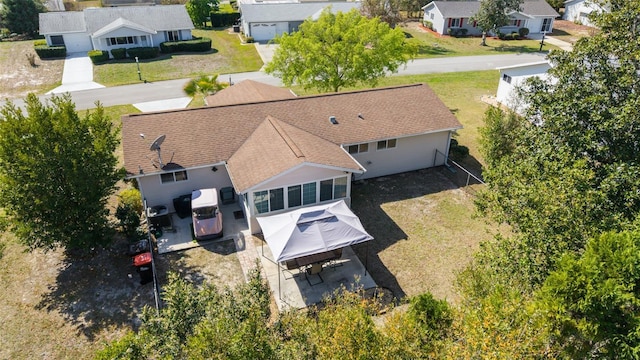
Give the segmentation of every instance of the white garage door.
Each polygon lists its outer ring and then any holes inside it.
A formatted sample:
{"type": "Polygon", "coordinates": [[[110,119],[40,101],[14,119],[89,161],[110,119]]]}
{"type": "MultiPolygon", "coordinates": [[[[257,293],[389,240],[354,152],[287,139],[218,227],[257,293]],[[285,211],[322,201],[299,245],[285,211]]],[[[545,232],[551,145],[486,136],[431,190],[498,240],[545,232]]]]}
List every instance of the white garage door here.
{"type": "Polygon", "coordinates": [[[67,49],[67,53],[85,52],[92,50],[91,38],[85,34],[63,34],[64,39],[64,43],[67,49]]]}
{"type": "Polygon", "coordinates": [[[276,35],[276,23],[252,23],[251,26],[251,34],[255,41],[267,41],[273,39],[276,35]]]}

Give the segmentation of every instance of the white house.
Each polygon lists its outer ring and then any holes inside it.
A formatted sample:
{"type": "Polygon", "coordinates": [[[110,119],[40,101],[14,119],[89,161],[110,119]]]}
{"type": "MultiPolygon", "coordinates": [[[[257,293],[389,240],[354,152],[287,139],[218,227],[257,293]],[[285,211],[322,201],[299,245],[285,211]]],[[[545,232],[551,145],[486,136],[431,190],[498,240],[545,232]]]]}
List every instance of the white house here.
{"type": "Polygon", "coordinates": [[[79,11],[40,13],[39,18],[40,34],[44,35],[49,46],[65,45],[68,53],[85,52],[92,50],[110,50],[116,48],[149,47],[158,47],[160,43],[167,41],[188,40],[192,39],[191,31],[194,27],[184,5],[168,5],[164,6],[140,6],[89,8],[79,11]]]}
{"type": "Polygon", "coordinates": [[[498,68],[500,74],[500,78],[496,98],[499,103],[521,114],[526,109],[526,105],[518,98],[517,93],[518,88],[522,86],[526,80],[532,77],[538,77],[544,80],[548,78],[547,71],[552,67],[547,60],[538,62],[502,67],[498,68]]]}
{"type": "MultiPolygon", "coordinates": [[[[480,8],[480,1],[432,1],[423,7],[424,13],[423,20],[431,23],[434,31],[447,36],[449,30],[466,29],[468,35],[479,35],[483,32],[471,18],[477,13],[480,8]]],[[[552,32],[554,19],[560,15],[544,0],[525,0],[521,6],[521,11],[513,11],[508,14],[511,22],[510,24],[499,29],[503,33],[517,32],[521,28],[528,28],[531,34],[544,33],[552,32]]]]}
{"type": "Polygon", "coordinates": [[[324,9],[329,8],[333,13],[342,12],[347,12],[354,8],[359,10],[360,2],[346,2],[342,1],[332,2],[325,1],[313,2],[266,2],[240,2],[239,6],[241,14],[241,22],[244,35],[252,37],[256,41],[268,41],[284,33],[290,33],[296,31],[299,25],[305,20],[309,18],[313,19],[318,17],[324,9]]]}
{"type": "Polygon", "coordinates": [[[563,15],[563,19],[566,20],[579,23],[583,25],[589,26],[593,26],[593,25],[589,18],[590,14],[599,11],[603,10],[601,6],[597,4],[592,0],[567,0],[564,4],[565,11],[563,15]]]}
{"type": "MultiPolygon", "coordinates": [[[[442,165],[445,158],[436,152],[447,155],[452,131],[462,128],[459,121],[426,84],[416,84],[394,87],[297,97],[291,97],[282,92],[274,91],[274,99],[265,99],[264,93],[256,100],[222,102],[210,107],[128,115],[122,118],[122,138],[125,166],[129,179],[136,179],[148,206],[166,205],[173,212],[172,200],[199,188],[219,188],[232,187],[252,233],[261,231],[255,216],[277,213],[343,199],[350,205],[351,184],[353,180],[365,179],[442,165]],[[161,154],[149,149],[152,140],[166,134],[161,154]]],[[[220,92],[234,91],[235,85],[220,92]]]]}

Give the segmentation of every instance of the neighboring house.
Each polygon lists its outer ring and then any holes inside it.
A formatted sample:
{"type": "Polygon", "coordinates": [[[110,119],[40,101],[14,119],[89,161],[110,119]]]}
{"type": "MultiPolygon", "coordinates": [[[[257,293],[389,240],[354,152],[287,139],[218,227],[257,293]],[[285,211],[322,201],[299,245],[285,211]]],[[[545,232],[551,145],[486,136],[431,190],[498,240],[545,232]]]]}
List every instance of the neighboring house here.
{"type": "Polygon", "coordinates": [[[564,7],[565,11],[563,15],[563,19],[566,20],[582,24],[588,26],[593,26],[593,25],[589,18],[590,14],[594,12],[601,11],[602,7],[596,4],[595,4],[593,0],[569,0],[564,2],[564,7]]]}
{"type": "Polygon", "coordinates": [[[552,67],[548,61],[541,61],[532,63],[522,64],[498,68],[500,74],[500,78],[496,98],[499,103],[521,114],[523,113],[527,106],[518,97],[517,91],[523,84],[526,80],[532,77],[539,77],[544,80],[548,78],[547,71],[552,67]]]}
{"type": "Polygon", "coordinates": [[[45,6],[48,12],[54,12],[65,11],[65,7],[63,1],[64,0],[46,0],[44,3],[45,6]]]}
{"type": "Polygon", "coordinates": [[[317,19],[324,9],[329,8],[333,13],[342,12],[347,12],[352,9],[360,9],[360,2],[331,2],[324,1],[320,2],[290,2],[280,3],[258,2],[246,3],[240,2],[239,6],[241,14],[241,23],[244,35],[252,37],[256,41],[262,42],[271,40],[280,35],[297,31],[299,25],[308,18],[317,19]]]}
{"type": "MultiPolygon", "coordinates": [[[[122,117],[122,138],[125,167],[129,178],[137,180],[142,195],[149,206],[166,205],[173,211],[172,200],[195,189],[233,187],[252,233],[261,231],[255,216],[282,212],[292,209],[344,199],[350,205],[351,181],[393,174],[441,165],[448,150],[452,132],[462,127],[458,120],[426,84],[416,84],[386,88],[258,101],[220,106],[128,115],[122,117]],[[161,153],[150,150],[153,139],[166,134],[161,153]]],[[[223,97],[226,91],[234,92],[235,85],[216,94],[223,97]]]]}
{"type": "Polygon", "coordinates": [[[184,5],[167,5],[165,6],[138,6],[95,8],[89,8],[82,11],[76,11],[44,13],[39,14],[40,34],[44,35],[49,46],[64,45],[67,49],[67,53],[82,52],[93,50],[110,50],[116,48],[149,47],[158,47],[161,42],[169,41],[188,40],[192,38],[191,31],[194,27],[184,5]]]}
{"type": "MultiPolygon", "coordinates": [[[[431,22],[434,31],[447,36],[449,29],[467,29],[467,35],[479,35],[483,32],[471,18],[477,13],[480,8],[480,1],[432,1],[423,7],[424,13],[423,20],[431,22]]],[[[511,21],[509,25],[499,28],[499,32],[506,33],[516,32],[521,28],[528,28],[531,34],[544,33],[552,32],[554,19],[560,15],[544,0],[525,0],[521,6],[521,12],[511,12],[508,14],[511,21]]]]}

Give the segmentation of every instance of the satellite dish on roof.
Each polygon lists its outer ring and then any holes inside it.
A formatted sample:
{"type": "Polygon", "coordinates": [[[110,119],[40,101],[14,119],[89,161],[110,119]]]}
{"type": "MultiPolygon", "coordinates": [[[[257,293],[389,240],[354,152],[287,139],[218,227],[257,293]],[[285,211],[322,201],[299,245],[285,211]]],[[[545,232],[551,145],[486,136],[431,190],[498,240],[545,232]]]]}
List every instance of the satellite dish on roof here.
{"type": "Polygon", "coordinates": [[[160,166],[161,170],[164,166],[161,155],[161,146],[164,141],[166,137],[166,135],[160,135],[154,140],[150,146],[150,150],[153,151],[157,151],[158,157],[158,162],[160,166]]]}
{"type": "Polygon", "coordinates": [[[150,150],[153,151],[159,151],[161,146],[164,141],[166,137],[166,135],[160,135],[154,140],[150,146],[150,150]]]}

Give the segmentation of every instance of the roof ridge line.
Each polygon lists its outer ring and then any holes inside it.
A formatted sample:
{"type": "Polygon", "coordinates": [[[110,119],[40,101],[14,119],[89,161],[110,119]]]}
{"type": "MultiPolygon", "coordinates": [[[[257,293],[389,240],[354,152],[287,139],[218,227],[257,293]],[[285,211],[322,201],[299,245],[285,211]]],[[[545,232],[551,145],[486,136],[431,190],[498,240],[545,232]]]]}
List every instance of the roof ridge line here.
{"type": "Polygon", "coordinates": [[[304,153],[301,150],[293,140],[282,127],[279,123],[279,120],[276,119],[269,115],[267,119],[276,131],[281,137],[297,158],[305,157],[304,153]]]}

